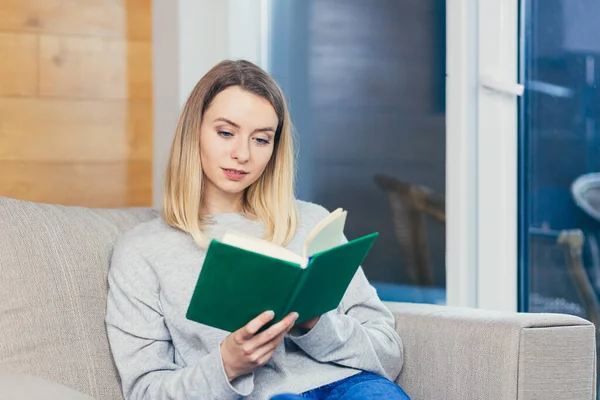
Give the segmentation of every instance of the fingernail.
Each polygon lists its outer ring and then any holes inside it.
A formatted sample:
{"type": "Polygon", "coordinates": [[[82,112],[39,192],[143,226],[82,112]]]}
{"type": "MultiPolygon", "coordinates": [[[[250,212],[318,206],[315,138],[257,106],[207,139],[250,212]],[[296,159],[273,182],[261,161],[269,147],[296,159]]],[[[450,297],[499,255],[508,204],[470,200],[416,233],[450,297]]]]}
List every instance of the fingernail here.
{"type": "Polygon", "coordinates": [[[266,311],[266,316],[270,318],[273,318],[274,316],[274,312],[270,310],[268,311],[266,311]]]}
{"type": "Polygon", "coordinates": [[[297,312],[293,312],[292,314],[292,318],[294,321],[298,319],[299,315],[297,312]]]}

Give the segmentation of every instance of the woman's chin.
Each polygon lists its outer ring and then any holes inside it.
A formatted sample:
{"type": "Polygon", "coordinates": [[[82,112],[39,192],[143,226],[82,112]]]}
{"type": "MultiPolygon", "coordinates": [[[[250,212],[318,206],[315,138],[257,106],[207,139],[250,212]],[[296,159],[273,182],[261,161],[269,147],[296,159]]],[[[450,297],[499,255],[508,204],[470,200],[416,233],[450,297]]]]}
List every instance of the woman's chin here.
{"type": "Polygon", "coordinates": [[[231,181],[227,182],[226,182],[221,185],[219,185],[219,189],[223,192],[231,195],[235,195],[243,193],[247,188],[249,185],[246,184],[242,182],[238,182],[231,181]]]}

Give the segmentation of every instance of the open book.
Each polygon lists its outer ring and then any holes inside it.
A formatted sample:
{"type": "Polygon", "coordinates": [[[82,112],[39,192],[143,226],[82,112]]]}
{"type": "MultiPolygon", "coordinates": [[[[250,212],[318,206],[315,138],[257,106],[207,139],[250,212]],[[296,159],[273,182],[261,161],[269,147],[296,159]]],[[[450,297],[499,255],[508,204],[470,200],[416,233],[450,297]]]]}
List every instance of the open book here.
{"type": "Polygon", "coordinates": [[[236,232],[227,232],[220,241],[212,239],[186,313],[188,319],[220,329],[232,332],[240,328],[264,311],[271,310],[275,312],[275,317],[269,325],[276,323],[292,311],[299,312],[297,324],[337,308],[346,290],[358,268],[364,260],[378,235],[373,233],[345,243],[343,232],[348,212],[340,208],[331,213],[316,225],[307,236],[301,255],[273,243],[236,232]]]}
{"type": "Polygon", "coordinates": [[[285,248],[261,239],[235,232],[227,232],[220,242],[233,246],[275,258],[298,264],[303,268],[308,267],[309,258],[315,254],[332,248],[341,244],[343,239],[343,234],[347,213],[344,209],[338,208],[318,223],[310,232],[305,241],[302,253],[303,254],[299,255],[285,248]]]}

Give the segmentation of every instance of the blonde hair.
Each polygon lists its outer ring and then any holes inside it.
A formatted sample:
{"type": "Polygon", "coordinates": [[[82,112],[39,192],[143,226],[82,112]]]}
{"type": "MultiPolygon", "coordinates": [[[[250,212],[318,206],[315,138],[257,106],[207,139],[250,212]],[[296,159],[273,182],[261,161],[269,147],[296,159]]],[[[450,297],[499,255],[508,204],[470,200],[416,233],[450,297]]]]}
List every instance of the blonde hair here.
{"type": "Polygon", "coordinates": [[[265,239],[280,245],[286,245],[293,237],[298,225],[298,212],[294,194],[295,161],[293,131],[285,99],[277,83],[264,70],[246,60],[232,61],[227,60],[216,65],[198,82],[186,102],[178,122],[165,175],[163,195],[162,216],[166,223],[190,234],[200,247],[207,248],[211,240],[202,232],[210,221],[207,215],[202,214],[204,176],[201,165],[200,144],[200,129],[203,115],[217,94],[229,87],[235,86],[268,100],[273,107],[278,118],[278,125],[275,136],[273,154],[263,173],[258,180],[245,190],[241,211],[246,217],[263,221],[265,225],[265,239]]]}

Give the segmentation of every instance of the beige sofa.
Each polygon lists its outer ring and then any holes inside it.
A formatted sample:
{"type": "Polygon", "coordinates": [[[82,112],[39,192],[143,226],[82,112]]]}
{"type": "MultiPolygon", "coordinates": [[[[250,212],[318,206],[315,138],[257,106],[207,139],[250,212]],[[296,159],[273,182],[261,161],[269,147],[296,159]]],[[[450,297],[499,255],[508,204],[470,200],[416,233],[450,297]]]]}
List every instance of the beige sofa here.
{"type": "MultiPolygon", "coordinates": [[[[107,285],[106,276],[113,244],[118,235],[140,222],[157,217],[156,211],[146,209],[91,209],[41,204],[0,197],[0,399],[88,399],[109,400],[122,399],[117,373],[113,365],[105,332],[104,319],[107,285]]],[[[412,399],[441,399],[445,400],[492,399],[571,399],[595,399],[596,375],[595,329],[588,321],[569,315],[505,313],[427,305],[387,303],[397,318],[397,329],[404,341],[405,351],[404,367],[398,381],[412,399]]]]}

